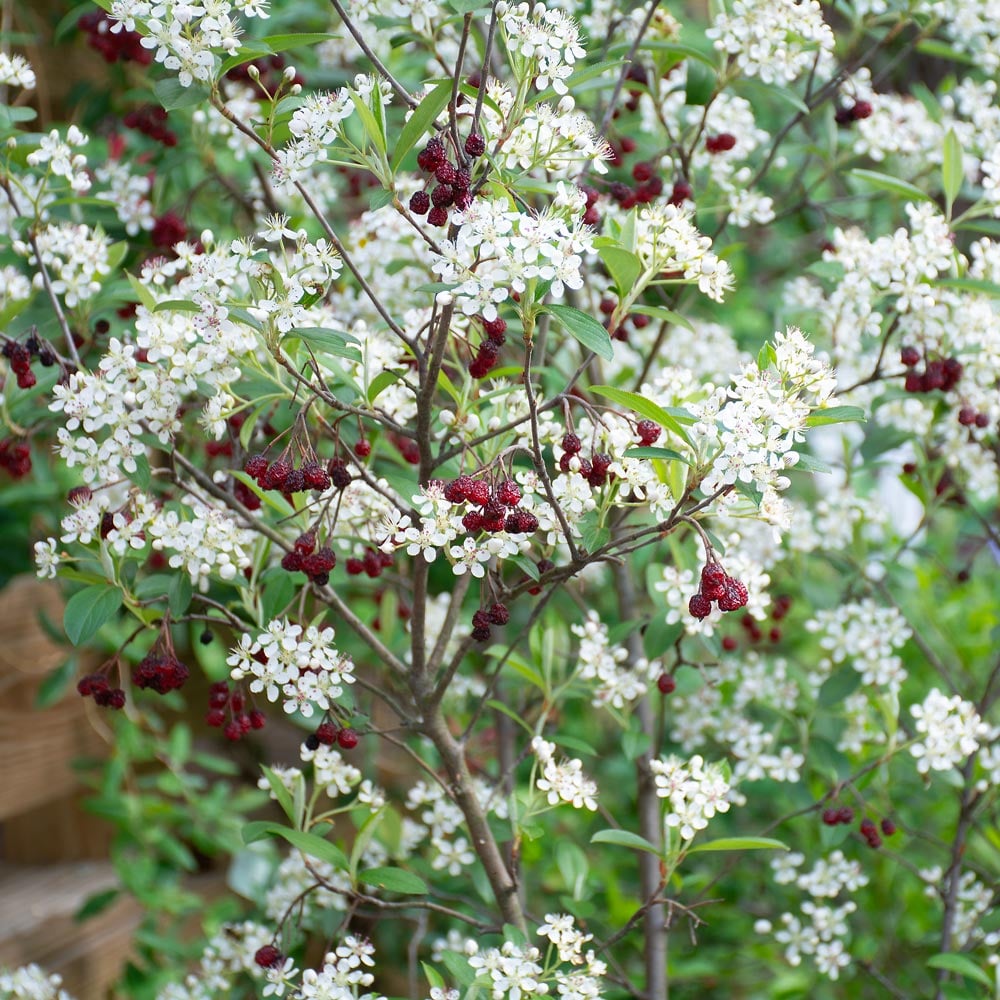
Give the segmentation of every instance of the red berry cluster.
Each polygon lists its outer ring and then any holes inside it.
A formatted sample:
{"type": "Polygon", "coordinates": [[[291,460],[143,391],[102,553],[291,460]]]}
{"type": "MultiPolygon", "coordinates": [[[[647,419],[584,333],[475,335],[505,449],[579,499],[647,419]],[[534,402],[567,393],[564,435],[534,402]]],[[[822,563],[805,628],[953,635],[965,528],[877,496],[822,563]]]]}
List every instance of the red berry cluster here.
{"type": "MultiPolygon", "coordinates": [[[[740,623],[749,642],[753,644],[760,642],[764,639],[765,634],[759,622],[751,615],[747,614],[742,617],[740,623]]],[[[787,595],[781,595],[775,599],[770,618],[775,622],[779,622],[787,615],[792,603],[792,598],[787,595]]],[[[722,640],[722,649],[732,652],[738,648],[739,642],[735,636],[725,636],[722,640]]],[[[767,632],[767,639],[772,643],[780,643],[782,636],[782,630],[775,624],[767,632]]]]}
{"type": "Polygon", "coordinates": [[[151,689],[161,695],[181,688],[188,679],[189,673],[187,666],[180,662],[172,652],[158,651],[154,648],[136,666],[133,671],[133,683],[140,689],[151,689]]]}
{"type": "Polygon", "coordinates": [[[964,370],[962,364],[954,357],[925,360],[924,372],[915,371],[921,359],[919,351],[910,345],[901,350],[900,360],[908,369],[904,382],[905,391],[911,393],[923,393],[936,390],[949,391],[955,387],[961,378],[964,370]]]}
{"type": "Polygon", "coordinates": [[[578,457],[582,449],[582,443],[578,435],[572,432],[567,432],[561,442],[563,452],[559,462],[559,467],[562,472],[569,472],[573,467],[572,463],[575,458],[578,463],[578,471],[588,482],[592,487],[597,488],[604,486],[609,480],[609,469],[612,461],[611,456],[605,453],[594,453],[591,459],[583,459],[578,457]]]}
{"type": "Polygon", "coordinates": [[[891,836],[896,832],[895,824],[887,817],[882,819],[878,828],[872,818],[866,817],[861,821],[859,829],[868,846],[872,848],[879,848],[882,844],[882,837],[879,832],[880,827],[882,835],[891,836]]]}
{"type": "Polygon", "coordinates": [[[509,534],[531,534],[538,529],[538,519],[526,510],[516,509],[522,500],[521,487],[512,479],[506,479],[494,488],[484,479],[475,479],[467,475],[462,475],[446,485],[443,492],[444,498],[455,505],[465,503],[476,509],[468,510],[462,518],[462,524],[471,535],[484,531],[493,533],[506,530],[509,534]]]}
{"type": "Polygon", "coordinates": [[[985,428],[989,426],[990,419],[987,413],[981,412],[977,412],[974,407],[967,405],[961,408],[958,415],[958,422],[964,426],[974,426],[980,428],[985,428]]]}
{"type": "Polygon", "coordinates": [[[491,322],[480,317],[486,337],[480,344],[476,355],[469,365],[469,372],[472,377],[478,379],[485,378],[497,363],[501,349],[505,342],[506,321],[499,317],[491,322]]]}
{"type": "Polygon", "coordinates": [[[303,572],[315,585],[324,586],[329,580],[329,574],[336,565],[336,555],[328,545],[316,550],[317,539],[314,531],[310,530],[303,533],[296,539],[293,549],[286,553],[281,560],[281,567],[290,572],[303,572]]]}
{"type": "Polygon", "coordinates": [[[126,113],[123,118],[123,123],[127,128],[136,130],[167,147],[174,147],[177,143],[177,134],[165,126],[168,115],[167,111],[158,105],[144,105],[126,113]]]}
{"type": "Polygon", "coordinates": [[[383,570],[393,565],[393,555],[369,547],[361,558],[355,557],[348,558],[345,563],[345,568],[348,575],[355,576],[364,574],[373,579],[380,576],[383,570]]]}
{"type": "Polygon", "coordinates": [[[97,705],[115,710],[123,709],[126,700],[124,690],[120,688],[111,688],[107,677],[103,674],[98,673],[85,676],[77,683],[77,692],[84,697],[93,697],[97,705]]]}
{"type": "Polygon", "coordinates": [[[145,66],[153,61],[153,51],[141,45],[141,35],[135,31],[120,30],[116,33],[112,33],[112,21],[103,11],[92,11],[81,16],[76,24],[87,36],[88,44],[102,55],[109,64],[118,61],[133,61],[145,66]]]}
{"type": "Polygon", "coordinates": [[[32,360],[36,358],[45,367],[50,367],[56,364],[57,358],[51,347],[40,340],[33,332],[23,344],[15,340],[5,340],[0,352],[8,361],[10,368],[16,376],[17,386],[22,389],[31,389],[38,381],[31,369],[32,360]]]}
{"type": "Polygon", "coordinates": [[[695,618],[703,619],[711,613],[713,603],[717,603],[720,610],[727,612],[738,610],[746,605],[748,600],[748,592],[746,586],[739,580],[729,576],[718,562],[713,561],[706,564],[702,569],[699,592],[693,595],[689,601],[689,611],[695,618]]]}
{"type": "Polygon", "coordinates": [[[826,826],[848,825],[852,823],[854,819],[854,810],[846,806],[838,808],[829,808],[823,811],[822,816],[822,821],[826,826]]]}
{"type": "Polygon", "coordinates": [[[279,492],[289,495],[309,490],[324,491],[335,485],[342,489],[352,481],[343,459],[331,459],[326,469],[316,460],[307,461],[297,468],[284,455],[270,463],[263,454],[256,454],[247,459],[244,465],[244,472],[256,481],[262,490],[279,492]]]}
{"type": "Polygon", "coordinates": [[[209,693],[209,709],[206,715],[206,724],[216,728],[224,728],[224,735],[230,742],[236,742],[253,729],[258,730],[264,728],[266,721],[264,713],[255,708],[247,713],[245,695],[240,691],[231,691],[228,682],[220,681],[212,684],[209,693]],[[227,709],[229,714],[229,720],[227,724],[227,709]]]}
{"type": "Polygon", "coordinates": [[[477,642],[486,642],[490,639],[492,625],[503,626],[509,622],[510,614],[507,605],[497,602],[488,608],[482,608],[473,613],[472,619],[473,629],[471,635],[477,642]]]}
{"type": "Polygon", "coordinates": [[[19,479],[28,475],[32,468],[32,463],[29,444],[25,441],[8,437],[0,441],[0,465],[13,479],[19,479]]]}
{"type": "Polygon", "coordinates": [[[359,744],[360,737],[357,731],[350,727],[340,727],[330,720],[324,720],[317,728],[315,732],[306,737],[305,744],[308,749],[315,751],[321,745],[331,746],[335,744],[344,750],[352,750],[359,744]]]}
{"type": "MultiPolygon", "coordinates": [[[[432,137],[417,158],[418,166],[426,173],[433,175],[436,184],[430,191],[424,190],[414,193],[409,200],[410,210],[417,215],[427,215],[428,223],[435,226],[446,226],[449,219],[449,208],[453,206],[461,211],[472,203],[471,176],[468,170],[449,161],[444,143],[439,137],[432,137]]],[[[466,143],[466,151],[469,156],[470,140],[474,138],[485,143],[481,136],[470,136],[466,143]]],[[[470,148],[479,148],[479,142],[473,141],[470,148]]]]}
{"type": "Polygon", "coordinates": [[[845,105],[838,108],[835,113],[835,120],[838,125],[845,126],[849,125],[855,121],[865,119],[871,116],[873,108],[870,102],[861,100],[856,102],[851,105],[845,105]]]}
{"type": "Polygon", "coordinates": [[[151,234],[151,239],[154,246],[161,249],[170,250],[179,242],[185,239],[187,235],[187,224],[176,213],[168,211],[155,219],[151,234]]]}
{"type": "Polygon", "coordinates": [[[733,149],[736,144],[736,137],[730,133],[723,133],[707,136],[705,140],[705,148],[707,152],[713,155],[733,149]]]}

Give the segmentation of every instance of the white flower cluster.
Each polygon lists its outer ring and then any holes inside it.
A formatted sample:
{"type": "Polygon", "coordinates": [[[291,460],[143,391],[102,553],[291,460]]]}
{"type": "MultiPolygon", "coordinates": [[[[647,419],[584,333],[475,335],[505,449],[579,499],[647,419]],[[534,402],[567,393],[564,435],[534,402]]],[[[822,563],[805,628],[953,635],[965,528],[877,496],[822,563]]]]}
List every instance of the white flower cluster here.
{"type": "MultiPolygon", "coordinates": [[[[463,829],[464,818],[460,809],[439,784],[430,785],[420,780],[409,790],[407,797],[407,807],[412,811],[419,812],[420,823],[408,817],[403,820],[403,839],[406,846],[404,853],[414,851],[428,836],[433,850],[432,867],[438,870],[447,870],[450,875],[458,875],[475,862],[475,856],[467,837],[454,835],[463,829]]],[[[502,818],[507,816],[506,801],[486,782],[474,780],[473,790],[482,808],[502,818]]]]}
{"type": "Polygon", "coordinates": [[[250,690],[255,693],[263,693],[270,702],[275,702],[283,695],[285,712],[299,712],[308,719],[318,709],[326,712],[343,693],[345,684],[354,683],[353,662],[333,646],[335,634],[332,626],[321,629],[311,624],[305,629],[284,619],[274,619],[254,638],[245,632],[226,660],[234,680],[251,677],[250,690]]]}
{"type": "Polygon", "coordinates": [[[550,913],[545,915],[545,921],[538,929],[538,935],[547,939],[556,947],[560,961],[578,965],[584,961],[582,947],[592,939],[593,935],[583,933],[577,929],[572,915],[550,913]]]}
{"type": "Polygon", "coordinates": [[[310,749],[304,742],[300,748],[300,755],[303,762],[312,764],[314,769],[313,775],[316,785],[324,787],[328,796],[332,798],[349,794],[354,786],[360,783],[362,776],[361,771],[346,761],[339,751],[322,743],[314,750],[310,749]]]}
{"type": "Polygon", "coordinates": [[[51,174],[69,181],[70,187],[75,194],[84,194],[90,189],[92,181],[87,171],[87,160],[85,154],[73,152],[75,148],[85,145],[90,139],[74,125],[70,125],[64,139],[55,128],[41,138],[38,148],[27,155],[27,164],[33,167],[47,165],[51,174]]]}
{"type": "MultiPolygon", "coordinates": [[[[994,893],[991,887],[980,882],[971,871],[952,870],[949,878],[957,880],[952,930],[954,950],[965,950],[989,937],[980,925],[982,919],[995,911],[994,893]]],[[[929,898],[940,900],[947,898],[950,886],[940,866],[920,870],[920,875],[925,882],[924,895],[929,898]]]]}
{"type": "Polygon", "coordinates": [[[906,673],[900,658],[896,653],[908,640],[912,633],[899,611],[892,607],[878,605],[874,600],[867,598],[861,601],[844,604],[832,609],[820,609],[806,624],[806,630],[820,635],[819,643],[829,656],[819,664],[819,669],[828,671],[833,665],[849,661],[861,675],[863,683],[898,692],[906,673]]]}
{"type": "MultiPolygon", "coordinates": [[[[853,892],[867,884],[869,880],[858,862],[847,860],[841,851],[836,850],[826,859],[820,859],[809,872],[798,872],[804,860],[802,853],[791,853],[771,861],[775,881],[780,884],[793,883],[813,898],[802,903],[800,915],[787,911],[780,916],[781,928],[774,933],[775,940],[785,946],[784,957],[791,966],[799,966],[804,955],[812,958],[819,972],[834,980],[838,979],[841,970],[851,963],[847,944],[849,932],[847,917],[858,908],[853,901],[845,901],[838,906],[814,901],[826,899],[832,900],[844,893],[853,892]]],[[[767,920],[757,920],[755,930],[762,934],[772,933],[772,923],[767,920]]]]}
{"type": "Polygon", "coordinates": [[[697,754],[686,760],[674,756],[652,760],[650,764],[658,797],[669,800],[664,819],[667,836],[675,828],[683,841],[691,841],[717,813],[726,813],[730,807],[729,795],[730,785],[720,763],[707,763],[697,754]]]}
{"type": "MultiPolygon", "coordinates": [[[[181,516],[181,511],[170,509],[153,518],[148,525],[154,550],[169,552],[168,563],[173,568],[186,570],[194,584],[206,592],[212,575],[229,582],[252,564],[251,553],[255,540],[254,531],[240,527],[227,509],[210,505],[191,497],[181,510],[191,518],[181,516]]],[[[123,522],[119,527],[120,531],[132,526],[123,522]]]]}
{"type": "Polygon", "coordinates": [[[515,74],[521,79],[532,80],[538,91],[550,87],[561,95],[568,92],[566,80],[570,75],[576,62],[585,58],[586,52],[579,40],[579,31],[575,21],[559,9],[547,9],[544,3],[523,3],[513,6],[505,0],[501,0],[494,8],[500,22],[515,74]]]}
{"type": "Polygon", "coordinates": [[[210,83],[215,77],[218,51],[234,56],[239,49],[239,38],[242,28],[232,15],[235,7],[243,16],[267,18],[267,0],[211,0],[201,3],[173,0],[112,0],[109,15],[112,21],[111,32],[138,31],[143,35],[141,45],[154,51],[155,60],[169,70],[176,71],[179,83],[186,88],[195,82],[210,83]]]}
{"type": "Polygon", "coordinates": [[[156,222],[150,197],[152,189],[152,178],[147,174],[136,174],[131,171],[126,161],[109,159],[95,169],[95,177],[107,190],[96,194],[113,204],[117,215],[129,236],[135,236],[141,231],[150,231],[156,222]]]}
{"type": "Polygon", "coordinates": [[[766,83],[790,83],[819,62],[821,78],[830,64],[834,42],[833,32],[825,22],[819,0],[733,0],[730,9],[721,11],[705,34],[714,41],[715,48],[734,56],[737,67],[747,76],[756,76],[766,83]]]}
{"type": "Polygon", "coordinates": [[[14,303],[27,301],[33,294],[31,281],[13,266],[5,265],[0,268],[0,310],[5,310],[14,303]]]}
{"type": "Polygon", "coordinates": [[[22,56],[5,52],[0,52],[0,86],[15,86],[27,89],[34,89],[36,85],[36,76],[29,62],[22,56]]]}
{"type": "Polygon", "coordinates": [[[696,282],[701,292],[719,303],[734,282],[729,264],[711,252],[712,240],[699,232],[693,223],[691,209],[662,202],[642,206],[636,216],[636,249],[644,268],[659,272],[664,276],[681,277],[686,281],[696,282]]]}
{"type": "Polygon", "coordinates": [[[595,687],[592,703],[594,707],[610,706],[617,709],[623,709],[643,696],[648,690],[650,681],[662,671],[659,663],[650,664],[645,659],[631,666],[627,664],[628,652],[624,647],[611,645],[608,630],[595,611],[590,611],[584,624],[571,626],[571,630],[580,640],[576,661],[578,678],[591,684],[595,687]]]}
{"type": "Polygon", "coordinates": [[[577,809],[585,808],[596,812],[597,806],[596,796],[598,791],[596,783],[584,775],[582,761],[569,757],[559,762],[555,758],[556,745],[537,736],[532,741],[531,747],[541,765],[541,774],[536,780],[537,789],[546,794],[549,805],[555,805],[561,802],[570,804],[577,809]]]}
{"type": "Polygon", "coordinates": [[[510,298],[512,290],[523,294],[530,280],[551,281],[550,293],[555,299],[563,298],[564,288],[577,289],[583,286],[582,255],[592,249],[593,231],[576,221],[571,224],[551,211],[537,214],[512,211],[508,201],[499,199],[476,199],[471,206],[452,220],[461,227],[455,240],[443,240],[440,244],[442,253],[433,266],[441,281],[456,284],[452,292],[461,311],[468,316],[480,314],[490,321],[497,319],[497,305],[510,298]]]}
{"type": "Polygon", "coordinates": [[[226,924],[208,939],[196,970],[185,977],[183,983],[173,983],[166,986],[157,994],[157,1000],[206,1000],[220,993],[226,993],[235,987],[235,978],[241,975],[248,975],[259,982],[264,979],[264,971],[254,962],[254,955],[259,948],[271,943],[273,931],[252,921],[246,921],[239,924],[226,924]]]}
{"type": "Polygon", "coordinates": [[[702,483],[702,489],[708,494],[739,483],[753,486],[762,493],[762,513],[773,507],[779,524],[786,514],[778,504],[777,491],[787,488],[789,481],[783,472],[799,460],[794,446],[805,438],[806,421],[812,410],[829,405],[833,400],[836,377],[825,360],[815,355],[814,348],[798,328],[789,327],[774,335],[772,360],[763,368],[753,361],[745,364],[729,386],[717,388],[705,403],[690,407],[699,419],[693,430],[708,443],[713,441],[717,450],[710,470],[702,483]]]}
{"type": "MultiPolygon", "coordinates": [[[[346,895],[351,891],[350,874],[314,857],[307,860],[300,850],[292,849],[279,866],[263,901],[264,913],[274,922],[280,921],[293,903],[301,907],[302,919],[307,926],[320,920],[327,911],[343,912],[347,907],[346,895]],[[322,879],[323,885],[316,886],[317,878],[322,879]]],[[[367,867],[384,864],[384,856],[376,858],[370,848],[378,842],[371,840],[361,859],[361,863],[367,867]]]]}
{"type": "Polygon", "coordinates": [[[544,969],[540,963],[541,955],[536,947],[522,948],[512,942],[506,941],[500,949],[491,948],[467,958],[469,966],[477,972],[477,977],[489,978],[493,1000],[522,1000],[522,998],[548,994],[549,986],[543,981],[544,969]]]}
{"type": "Polygon", "coordinates": [[[340,945],[324,956],[322,969],[307,969],[303,972],[296,996],[299,1000],[385,1000],[380,994],[360,991],[374,984],[374,976],[369,970],[374,967],[375,949],[369,941],[349,934],[340,945]]]}
{"type": "MultiPolygon", "coordinates": [[[[329,147],[335,144],[340,136],[342,125],[355,111],[351,88],[344,87],[335,92],[322,92],[309,95],[302,106],[296,109],[289,124],[289,130],[295,139],[278,151],[273,170],[277,184],[288,188],[296,181],[300,180],[317,164],[327,161],[329,147]]],[[[360,75],[355,81],[355,88],[370,79],[360,75]]],[[[382,93],[383,104],[391,100],[391,91],[382,93]]]]}
{"type": "Polygon", "coordinates": [[[49,975],[35,963],[8,971],[0,968],[0,996],[8,1000],[74,1000],[71,996],[61,988],[62,978],[57,975],[49,975]]]}
{"type": "Polygon", "coordinates": [[[920,736],[910,747],[910,751],[917,761],[917,771],[926,775],[930,770],[945,771],[961,765],[963,761],[978,750],[981,743],[989,734],[990,728],[980,717],[974,705],[957,695],[949,697],[934,687],[920,704],[912,706],[910,711],[915,720],[915,729],[920,736]]]}
{"type": "Polygon", "coordinates": [[[597,173],[606,173],[608,168],[605,162],[611,155],[611,148],[606,139],[598,134],[594,125],[586,115],[576,110],[572,95],[563,96],[556,107],[543,102],[521,110],[518,117],[514,119],[515,94],[499,80],[491,79],[487,84],[488,101],[483,105],[482,132],[486,137],[504,136],[493,161],[508,171],[515,172],[538,170],[553,178],[567,178],[575,175],[587,164],[597,173]]]}
{"type": "MultiPolygon", "coordinates": [[[[15,252],[28,259],[29,263],[36,266],[41,262],[48,269],[53,291],[64,298],[66,305],[72,308],[92,298],[101,288],[101,280],[110,274],[111,268],[109,257],[110,239],[99,229],[90,229],[86,224],[50,223],[37,232],[35,238],[39,257],[29,242],[15,239],[12,245],[15,252]]],[[[40,270],[34,276],[34,287],[43,288],[44,280],[40,270]]]]}

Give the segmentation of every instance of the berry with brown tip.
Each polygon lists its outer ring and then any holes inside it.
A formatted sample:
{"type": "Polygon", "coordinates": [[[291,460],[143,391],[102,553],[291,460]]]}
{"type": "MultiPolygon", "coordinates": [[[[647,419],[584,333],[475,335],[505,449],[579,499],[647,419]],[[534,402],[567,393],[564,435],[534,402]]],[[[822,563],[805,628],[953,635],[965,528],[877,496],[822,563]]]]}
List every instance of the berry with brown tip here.
{"type": "Polygon", "coordinates": [[[689,600],[688,608],[691,615],[700,620],[708,616],[712,610],[712,602],[700,593],[695,593],[689,600]]]}

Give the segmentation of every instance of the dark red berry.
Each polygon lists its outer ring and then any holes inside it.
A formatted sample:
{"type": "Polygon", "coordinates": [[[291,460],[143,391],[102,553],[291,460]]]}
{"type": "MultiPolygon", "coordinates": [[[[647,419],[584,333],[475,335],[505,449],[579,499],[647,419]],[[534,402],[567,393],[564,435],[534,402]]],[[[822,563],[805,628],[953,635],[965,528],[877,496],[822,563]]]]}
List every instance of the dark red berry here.
{"type": "Polygon", "coordinates": [[[738,648],[738,642],[736,638],[732,636],[724,636],[721,643],[723,650],[731,652],[738,648]]]}
{"type": "Polygon", "coordinates": [[[315,733],[316,737],[320,743],[331,747],[337,741],[338,728],[332,723],[327,721],[320,724],[315,733]]]}
{"type": "Polygon", "coordinates": [[[340,748],[346,750],[351,750],[357,746],[360,738],[358,732],[352,728],[348,727],[340,730],[337,736],[337,742],[340,748]]]}
{"type": "Polygon", "coordinates": [[[975,421],[975,426],[981,429],[986,428],[989,424],[989,415],[981,412],[976,414],[975,421]]]}
{"type": "Polygon", "coordinates": [[[700,592],[710,601],[719,601],[725,594],[726,573],[719,563],[712,562],[705,565],[702,570],[700,581],[700,592]]]}
{"type": "Polygon", "coordinates": [[[645,446],[649,446],[655,443],[659,438],[662,432],[661,428],[651,420],[644,419],[637,422],[636,429],[641,445],[645,446]]]}
{"type": "Polygon", "coordinates": [[[883,835],[888,836],[894,835],[896,831],[896,827],[893,821],[890,818],[886,817],[881,820],[880,825],[881,831],[883,835]]]}
{"type": "Polygon", "coordinates": [[[471,480],[466,492],[468,502],[474,505],[482,507],[486,505],[490,499],[490,490],[486,480],[471,480]]]}
{"type": "Polygon", "coordinates": [[[348,575],[357,576],[364,572],[364,565],[361,559],[354,557],[349,557],[345,563],[345,568],[348,575]]]}
{"type": "Polygon", "coordinates": [[[507,322],[503,319],[499,317],[491,321],[483,321],[483,330],[490,339],[503,343],[503,337],[507,328],[507,322]]]}
{"type": "Polygon", "coordinates": [[[490,607],[488,613],[489,623],[494,625],[501,626],[505,625],[509,622],[510,616],[509,610],[504,604],[497,602],[490,607]]]}
{"type": "Polygon", "coordinates": [[[431,206],[431,200],[426,191],[418,191],[413,194],[409,201],[409,207],[412,212],[417,215],[425,215],[429,210],[431,206]]]}
{"type": "Polygon", "coordinates": [[[467,138],[464,145],[465,152],[469,157],[476,158],[482,156],[486,149],[486,145],[484,137],[477,133],[471,133],[467,138]]]}
{"type": "Polygon", "coordinates": [[[900,358],[902,364],[907,367],[912,367],[919,363],[920,359],[920,352],[916,347],[910,346],[905,346],[901,349],[900,358]]]}
{"type": "Polygon", "coordinates": [[[854,818],[854,813],[853,808],[846,806],[840,808],[838,812],[839,818],[839,822],[846,825],[852,823],[854,818]]]}
{"type": "Polygon", "coordinates": [[[255,963],[262,968],[271,968],[276,966],[283,962],[284,957],[279,949],[273,945],[265,945],[256,951],[254,958],[255,963]]]}
{"type": "Polygon", "coordinates": [[[822,821],[825,825],[832,826],[837,826],[840,822],[840,814],[838,809],[834,808],[828,808],[822,812],[822,821]]]}
{"type": "Polygon", "coordinates": [[[676,682],[672,675],[664,673],[657,678],[657,686],[662,695],[667,695],[673,692],[676,688],[676,682]]]}
{"type": "Polygon", "coordinates": [[[366,439],[360,439],[354,446],[354,452],[357,457],[362,458],[366,458],[371,454],[372,446],[370,442],[366,439]]]}
{"type": "Polygon", "coordinates": [[[704,596],[700,593],[697,593],[690,598],[688,608],[692,616],[699,619],[703,619],[711,613],[712,609],[712,603],[704,596]]]}
{"type": "Polygon", "coordinates": [[[729,133],[721,133],[721,134],[706,137],[705,144],[706,151],[713,154],[730,150],[736,145],[736,137],[729,133]]]}
{"type": "Polygon", "coordinates": [[[265,727],[266,723],[266,717],[264,713],[258,709],[254,709],[248,714],[252,729],[259,730],[265,727]]]}
{"type": "Polygon", "coordinates": [[[725,584],[725,592],[718,602],[719,609],[726,612],[738,610],[748,603],[748,592],[746,587],[742,582],[727,576],[725,584]]]}
{"type": "Polygon", "coordinates": [[[501,483],[497,489],[497,498],[501,504],[509,507],[513,507],[520,503],[522,496],[521,491],[517,483],[511,479],[506,479],[501,483]]]}
{"type": "Polygon", "coordinates": [[[448,221],[448,213],[446,208],[439,206],[432,207],[427,216],[428,223],[432,225],[442,227],[446,225],[448,221]]]}
{"type": "Polygon", "coordinates": [[[873,112],[873,108],[871,103],[867,101],[857,101],[851,109],[851,118],[854,120],[860,120],[868,118],[873,112]]]}
{"type": "Polygon", "coordinates": [[[582,448],[582,443],[579,437],[575,433],[569,432],[564,435],[561,443],[563,451],[570,455],[578,454],[582,448]]]}
{"type": "Polygon", "coordinates": [[[206,714],[205,721],[210,727],[221,728],[225,721],[225,711],[221,708],[210,708],[206,714]]]}
{"type": "Polygon", "coordinates": [[[243,735],[243,729],[239,722],[234,719],[229,722],[225,727],[223,731],[226,739],[232,742],[239,741],[243,735]]]}

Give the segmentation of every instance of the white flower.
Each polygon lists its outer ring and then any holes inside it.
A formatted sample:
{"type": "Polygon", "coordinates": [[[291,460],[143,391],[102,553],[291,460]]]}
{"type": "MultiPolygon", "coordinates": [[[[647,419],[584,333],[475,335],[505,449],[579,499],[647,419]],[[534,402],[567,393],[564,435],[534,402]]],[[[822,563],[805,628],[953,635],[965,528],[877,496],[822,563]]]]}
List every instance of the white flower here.
{"type": "Polygon", "coordinates": [[[916,721],[915,729],[922,736],[910,746],[910,752],[917,760],[917,769],[922,775],[931,770],[943,771],[959,765],[979,749],[981,740],[987,736],[990,728],[981,719],[974,705],[956,694],[949,698],[935,688],[930,691],[921,704],[912,706],[910,711],[916,721]]]}

